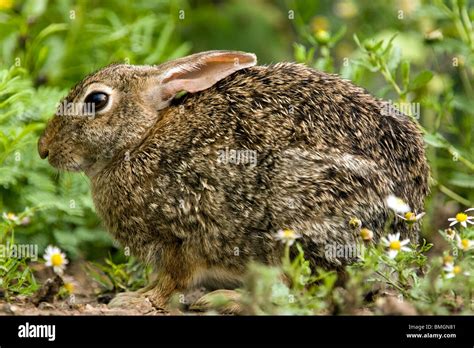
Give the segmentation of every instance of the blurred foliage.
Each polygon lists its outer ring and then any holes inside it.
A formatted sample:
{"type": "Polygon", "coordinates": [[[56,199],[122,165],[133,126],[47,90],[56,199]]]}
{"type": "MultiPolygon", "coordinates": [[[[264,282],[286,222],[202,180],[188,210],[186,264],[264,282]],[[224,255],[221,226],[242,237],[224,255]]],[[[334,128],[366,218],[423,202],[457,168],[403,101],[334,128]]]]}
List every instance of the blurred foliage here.
{"type": "Polygon", "coordinates": [[[136,291],[146,286],[149,282],[150,275],[152,268],[149,266],[144,266],[138,261],[132,257],[117,263],[113,259],[110,254],[105,260],[105,264],[99,263],[90,263],[86,265],[86,270],[88,274],[100,287],[101,292],[106,293],[128,291],[136,291]]]}
{"type": "MultiPolygon", "coordinates": [[[[304,257],[304,251],[297,242],[295,246],[286,245],[286,250],[281,269],[257,265],[250,267],[240,301],[243,313],[255,315],[291,315],[340,314],[348,315],[361,314],[389,314],[408,315],[417,313],[427,315],[470,314],[474,313],[473,291],[474,287],[474,277],[468,272],[474,268],[474,251],[461,251],[456,242],[440,232],[450,245],[443,257],[439,256],[428,261],[425,253],[433,246],[425,241],[418,245],[411,245],[411,252],[401,252],[393,259],[387,255],[386,247],[361,240],[357,243],[358,262],[344,267],[344,271],[330,272],[320,269],[312,271],[304,257]],[[448,262],[458,269],[459,273],[450,277],[445,269],[448,262]],[[290,247],[296,249],[296,257],[291,260],[289,251],[290,247]]],[[[474,239],[474,228],[460,230],[461,238],[470,240],[474,239]]]]}
{"type": "MultiPolygon", "coordinates": [[[[474,132],[474,32],[473,28],[474,6],[466,0],[315,1],[311,0],[228,0],[162,0],[158,1],[90,0],[0,0],[0,213],[12,213],[22,218],[13,224],[4,218],[0,227],[0,241],[37,244],[42,251],[49,243],[59,245],[72,258],[101,259],[111,252],[112,256],[97,279],[110,278],[102,285],[113,290],[135,287],[140,281],[122,272],[131,269],[113,262],[123,259],[95,216],[87,178],[81,174],[59,173],[38,157],[36,149],[38,136],[67,90],[89,73],[110,63],[155,64],[194,52],[215,49],[237,49],[256,53],[262,65],[284,60],[294,60],[327,72],[337,73],[396,105],[415,107],[404,111],[415,120],[424,134],[432,175],[432,192],[426,204],[427,215],[423,220],[424,237],[435,244],[433,248],[439,255],[448,244],[441,239],[437,231],[446,227],[446,217],[474,203],[474,150],[472,144],[474,132]]],[[[37,285],[24,260],[4,259],[0,261],[3,285],[14,293],[31,292],[37,285]]],[[[327,300],[335,283],[335,276],[324,272],[310,275],[301,251],[295,270],[326,284],[310,296],[327,299],[295,312],[334,310],[337,299],[327,300]]],[[[275,278],[283,270],[254,267],[258,278],[248,280],[263,297],[275,283],[282,295],[294,290],[281,285],[275,278]],[[259,285],[258,276],[269,282],[259,285]]],[[[276,310],[267,308],[260,311],[272,313],[276,310]]],[[[366,279],[360,273],[353,279],[366,279]]]]}

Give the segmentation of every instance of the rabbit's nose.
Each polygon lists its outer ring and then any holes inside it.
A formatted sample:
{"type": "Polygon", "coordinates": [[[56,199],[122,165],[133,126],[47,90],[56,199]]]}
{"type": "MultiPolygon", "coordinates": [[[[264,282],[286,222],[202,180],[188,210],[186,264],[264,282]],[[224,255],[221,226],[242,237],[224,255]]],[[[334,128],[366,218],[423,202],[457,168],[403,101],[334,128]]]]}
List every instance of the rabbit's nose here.
{"type": "Polygon", "coordinates": [[[41,136],[38,142],[38,152],[41,158],[44,159],[48,156],[49,153],[49,149],[48,151],[46,140],[44,136],[41,136]]]}

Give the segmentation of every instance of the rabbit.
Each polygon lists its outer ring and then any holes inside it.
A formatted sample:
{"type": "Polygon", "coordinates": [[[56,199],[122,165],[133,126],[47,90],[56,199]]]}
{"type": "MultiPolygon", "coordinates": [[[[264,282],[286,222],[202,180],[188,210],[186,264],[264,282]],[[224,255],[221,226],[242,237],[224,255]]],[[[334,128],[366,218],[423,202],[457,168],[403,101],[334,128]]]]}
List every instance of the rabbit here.
{"type": "Polygon", "coordinates": [[[387,102],[375,98],[365,90],[335,75],[317,71],[307,66],[290,62],[258,67],[255,54],[235,51],[207,51],[153,66],[110,65],[88,76],[71,90],[62,104],[81,106],[68,113],[57,112],[47,125],[38,142],[39,156],[60,170],[84,172],[89,178],[95,207],[108,232],[135,256],[156,267],[156,280],[142,290],[117,296],[109,305],[130,306],[138,300],[148,299],[156,308],[165,308],[173,294],[200,286],[216,289],[234,289],[240,286],[249,261],[278,266],[286,246],[274,237],[282,229],[292,229],[312,266],[338,270],[355,259],[330,253],[330,246],[358,244],[360,239],[359,232],[349,221],[355,217],[374,233],[374,242],[383,236],[385,223],[391,219],[391,229],[416,244],[419,232],[418,223],[411,226],[394,217],[385,199],[392,194],[404,200],[413,211],[421,211],[427,194],[429,173],[421,132],[410,118],[393,108],[387,113],[387,102]],[[85,111],[84,105],[93,107],[92,116],[85,111]]]}

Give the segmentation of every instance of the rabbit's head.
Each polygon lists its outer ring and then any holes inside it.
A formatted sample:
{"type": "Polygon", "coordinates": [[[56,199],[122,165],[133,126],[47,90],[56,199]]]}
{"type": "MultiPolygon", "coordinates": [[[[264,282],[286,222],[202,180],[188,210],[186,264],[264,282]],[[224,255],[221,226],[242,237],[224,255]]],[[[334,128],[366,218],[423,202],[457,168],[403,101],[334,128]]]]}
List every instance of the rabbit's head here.
{"type": "Polygon", "coordinates": [[[236,71],[256,64],[256,56],[249,53],[230,51],[210,51],[196,54],[155,66],[138,66],[119,64],[109,66],[92,74],[79,83],[60,104],[56,113],[47,126],[38,143],[38,150],[42,159],[48,157],[51,165],[64,170],[83,171],[92,176],[108,164],[116,155],[133,149],[145,137],[147,132],[158,120],[176,94],[183,91],[192,93],[204,90],[236,71]]]}

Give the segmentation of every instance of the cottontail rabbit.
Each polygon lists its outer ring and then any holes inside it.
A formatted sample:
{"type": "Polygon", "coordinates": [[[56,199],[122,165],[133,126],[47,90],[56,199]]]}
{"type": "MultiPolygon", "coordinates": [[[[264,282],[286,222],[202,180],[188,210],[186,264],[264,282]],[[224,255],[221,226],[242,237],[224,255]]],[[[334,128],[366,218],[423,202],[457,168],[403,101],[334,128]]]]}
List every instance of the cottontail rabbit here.
{"type": "MultiPolygon", "coordinates": [[[[408,203],[413,211],[420,211],[428,191],[428,171],[421,134],[414,123],[399,111],[384,112],[387,104],[346,80],[292,62],[257,67],[254,54],[231,51],[211,51],[196,54],[155,66],[111,65],[87,77],[71,91],[51,121],[39,141],[39,154],[59,169],[85,172],[90,179],[95,206],[108,231],[135,255],[157,266],[157,280],[145,291],[137,293],[147,297],[157,306],[164,306],[172,293],[201,284],[217,288],[230,288],[238,286],[250,260],[274,265],[280,262],[284,246],[274,238],[279,229],[290,229],[301,235],[299,241],[313,265],[336,268],[352,260],[330,252],[327,246],[354,245],[359,239],[358,230],[350,226],[349,219],[356,217],[379,238],[391,213],[385,200],[391,193],[408,203]]],[[[396,219],[391,226],[404,237],[416,241],[419,227],[396,219]]]]}

